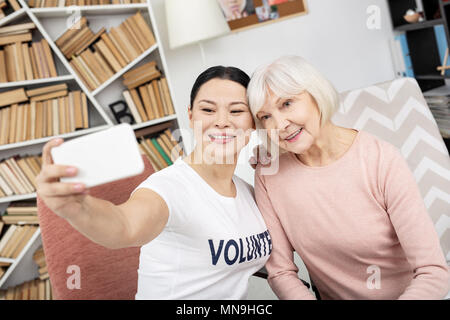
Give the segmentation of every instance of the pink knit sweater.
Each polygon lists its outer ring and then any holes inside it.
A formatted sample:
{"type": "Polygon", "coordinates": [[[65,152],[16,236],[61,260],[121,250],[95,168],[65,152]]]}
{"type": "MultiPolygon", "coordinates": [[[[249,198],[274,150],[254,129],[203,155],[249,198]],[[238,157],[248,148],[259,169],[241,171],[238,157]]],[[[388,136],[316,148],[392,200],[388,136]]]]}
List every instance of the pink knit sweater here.
{"type": "Polygon", "coordinates": [[[365,132],[360,131],[349,149],[340,159],[324,167],[310,167],[303,164],[290,152],[279,157],[279,172],[275,175],[261,175],[261,167],[257,168],[255,176],[255,194],[259,209],[262,213],[272,238],[273,251],[266,265],[269,276],[268,280],[271,287],[280,299],[314,299],[314,295],[302,284],[297,275],[298,269],[293,261],[293,251],[297,252],[304,262],[313,281],[323,299],[442,299],[449,291],[449,271],[432,222],[428,215],[414,178],[405,161],[395,147],[365,132]]]}

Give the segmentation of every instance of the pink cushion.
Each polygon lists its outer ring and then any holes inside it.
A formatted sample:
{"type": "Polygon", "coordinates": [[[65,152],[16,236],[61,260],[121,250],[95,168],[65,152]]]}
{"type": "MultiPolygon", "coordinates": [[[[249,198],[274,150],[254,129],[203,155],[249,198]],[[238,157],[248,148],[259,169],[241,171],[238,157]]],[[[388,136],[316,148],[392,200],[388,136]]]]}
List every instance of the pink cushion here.
{"type": "MultiPolygon", "coordinates": [[[[37,199],[38,214],[40,222],[42,241],[50,279],[52,286],[54,299],[134,299],[137,289],[137,271],[139,263],[140,247],[134,247],[114,250],[108,249],[93,242],[85,237],[73,228],[67,221],[53,213],[38,196],[37,199]],[[73,275],[73,271],[67,273],[67,268],[73,264],[80,268],[81,289],[68,289],[67,280],[73,275]]],[[[115,204],[120,204],[126,201],[136,186],[155,171],[146,157],[142,155],[145,165],[145,169],[143,173],[137,176],[116,181],[91,188],[90,195],[110,201],[115,204]]]]}

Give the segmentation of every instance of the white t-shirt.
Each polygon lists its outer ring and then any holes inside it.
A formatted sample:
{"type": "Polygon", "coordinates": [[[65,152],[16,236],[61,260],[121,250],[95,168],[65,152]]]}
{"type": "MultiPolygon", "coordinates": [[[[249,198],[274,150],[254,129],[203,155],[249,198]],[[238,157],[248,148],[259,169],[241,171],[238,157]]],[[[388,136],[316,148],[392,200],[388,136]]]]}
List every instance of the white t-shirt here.
{"type": "Polygon", "coordinates": [[[171,166],[151,175],[137,187],[133,192],[140,188],[148,188],[159,194],[165,201],[169,209],[169,218],[164,230],[155,239],[141,247],[136,299],[245,299],[247,295],[248,283],[250,276],[264,266],[272,249],[272,245],[269,233],[254,199],[253,188],[237,176],[232,176],[237,192],[236,198],[222,196],[210,186],[185,162],[180,157],[171,166]]]}

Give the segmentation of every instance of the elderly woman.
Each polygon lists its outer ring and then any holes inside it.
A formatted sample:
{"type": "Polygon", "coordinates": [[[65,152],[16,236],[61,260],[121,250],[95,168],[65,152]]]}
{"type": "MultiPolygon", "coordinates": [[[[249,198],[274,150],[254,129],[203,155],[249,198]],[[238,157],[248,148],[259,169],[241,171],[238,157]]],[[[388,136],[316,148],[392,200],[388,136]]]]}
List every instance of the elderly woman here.
{"type": "Polygon", "coordinates": [[[320,73],[300,57],[288,56],[261,67],[253,74],[248,91],[250,106],[258,126],[266,129],[271,141],[285,151],[278,158],[279,171],[271,175],[264,175],[264,166],[258,163],[255,176],[255,191],[256,199],[272,238],[273,251],[266,265],[269,284],[280,299],[315,299],[314,295],[302,284],[297,275],[298,270],[293,259],[293,251],[297,252],[304,262],[313,281],[323,299],[442,299],[448,291],[449,273],[437,236],[414,179],[405,161],[395,147],[366,132],[336,126],[330,120],[339,103],[337,91],[320,73]]]}

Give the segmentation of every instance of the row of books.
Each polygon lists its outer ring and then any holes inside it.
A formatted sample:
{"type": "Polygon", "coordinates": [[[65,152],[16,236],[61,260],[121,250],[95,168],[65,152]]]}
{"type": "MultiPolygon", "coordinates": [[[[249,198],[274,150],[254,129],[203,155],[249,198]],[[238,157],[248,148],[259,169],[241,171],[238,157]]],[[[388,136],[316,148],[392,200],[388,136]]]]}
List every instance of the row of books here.
{"type": "Polygon", "coordinates": [[[70,64],[85,84],[90,90],[94,90],[120,70],[131,62],[155,43],[155,39],[150,28],[139,11],[134,15],[129,17],[117,27],[111,27],[108,33],[102,27],[96,34],[89,28],[87,19],[83,17],[75,23],[76,27],[70,28],[59,38],[55,42],[67,59],[70,59],[70,64]]]}
{"type": "Polygon", "coordinates": [[[166,129],[165,131],[161,133],[156,137],[148,138],[143,137],[138,139],[138,144],[140,148],[142,154],[146,155],[153,167],[155,172],[160,170],[171,165],[177,158],[183,155],[183,151],[174,139],[170,130],[166,129]]]}
{"type": "Polygon", "coordinates": [[[22,9],[17,0],[0,0],[0,19],[1,19],[7,16],[15,11],[22,9]]]}
{"type": "Polygon", "coordinates": [[[38,267],[39,278],[40,280],[44,280],[49,279],[49,277],[44,251],[42,245],[41,247],[37,249],[33,255],[33,259],[37,265],[38,267]]]}
{"type": "Polygon", "coordinates": [[[26,282],[20,285],[14,287],[10,287],[6,290],[0,290],[0,300],[53,300],[50,279],[42,280],[38,279],[34,279],[26,282]]]}
{"type": "Polygon", "coordinates": [[[28,0],[28,6],[33,8],[52,7],[63,7],[75,5],[78,6],[101,5],[122,4],[146,3],[146,0],[28,0]]]}
{"type": "Polygon", "coordinates": [[[124,91],[123,94],[125,100],[134,118],[136,123],[140,123],[170,115],[175,114],[175,113],[168,87],[167,80],[164,76],[159,79],[153,80],[136,88],[124,91]]]}
{"type": "Polygon", "coordinates": [[[1,222],[5,225],[17,224],[21,225],[28,224],[39,224],[37,213],[37,209],[36,200],[29,200],[27,201],[20,201],[12,202],[6,209],[5,213],[1,217],[1,222]]]}
{"type": "Polygon", "coordinates": [[[426,94],[425,98],[428,105],[432,114],[435,119],[441,134],[444,138],[450,139],[450,95],[446,96],[427,96],[426,94]]]}
{"type": "Polygon", "coordinates": [[[35,225],[22,225],[12,224],[6,231],[3,236],[0,240],[0,257],[7,258],[16,259],[30,240],[39,227],[35,225]]]}
{"type": "Polygon", "coordinates": [[[89,128],[89,113],[87,105],[87,99],[84,93],[78,90],[69,92],[65,95],[57,98],[40,101],[34,101],[24,104],[16,104],[0,109],[0,145],[15,143],[73,132],[79,129],[85,129],[89,128]]]}
{"type": "Polygon", "coordinates": [[[32,193],[36,191],[36,178],[40,171],[42,166],[42,156],[37,156],[39,155],[21,157],[17,155],[0,162],[0,197],[32,193]]]}
{"type": "Polygon", "coordinates": [[[28,30],[35,27],[34,23],[24,23],[0,28],[0,43],[4,45],[3,49],[0,49],[0,82],[6,82],[30,80],[52,77],[57,77],[57,73],[52,53],[48,43],[44,38],[40,41],[28,42],[31,38],[31,34],[28,30]]]}

